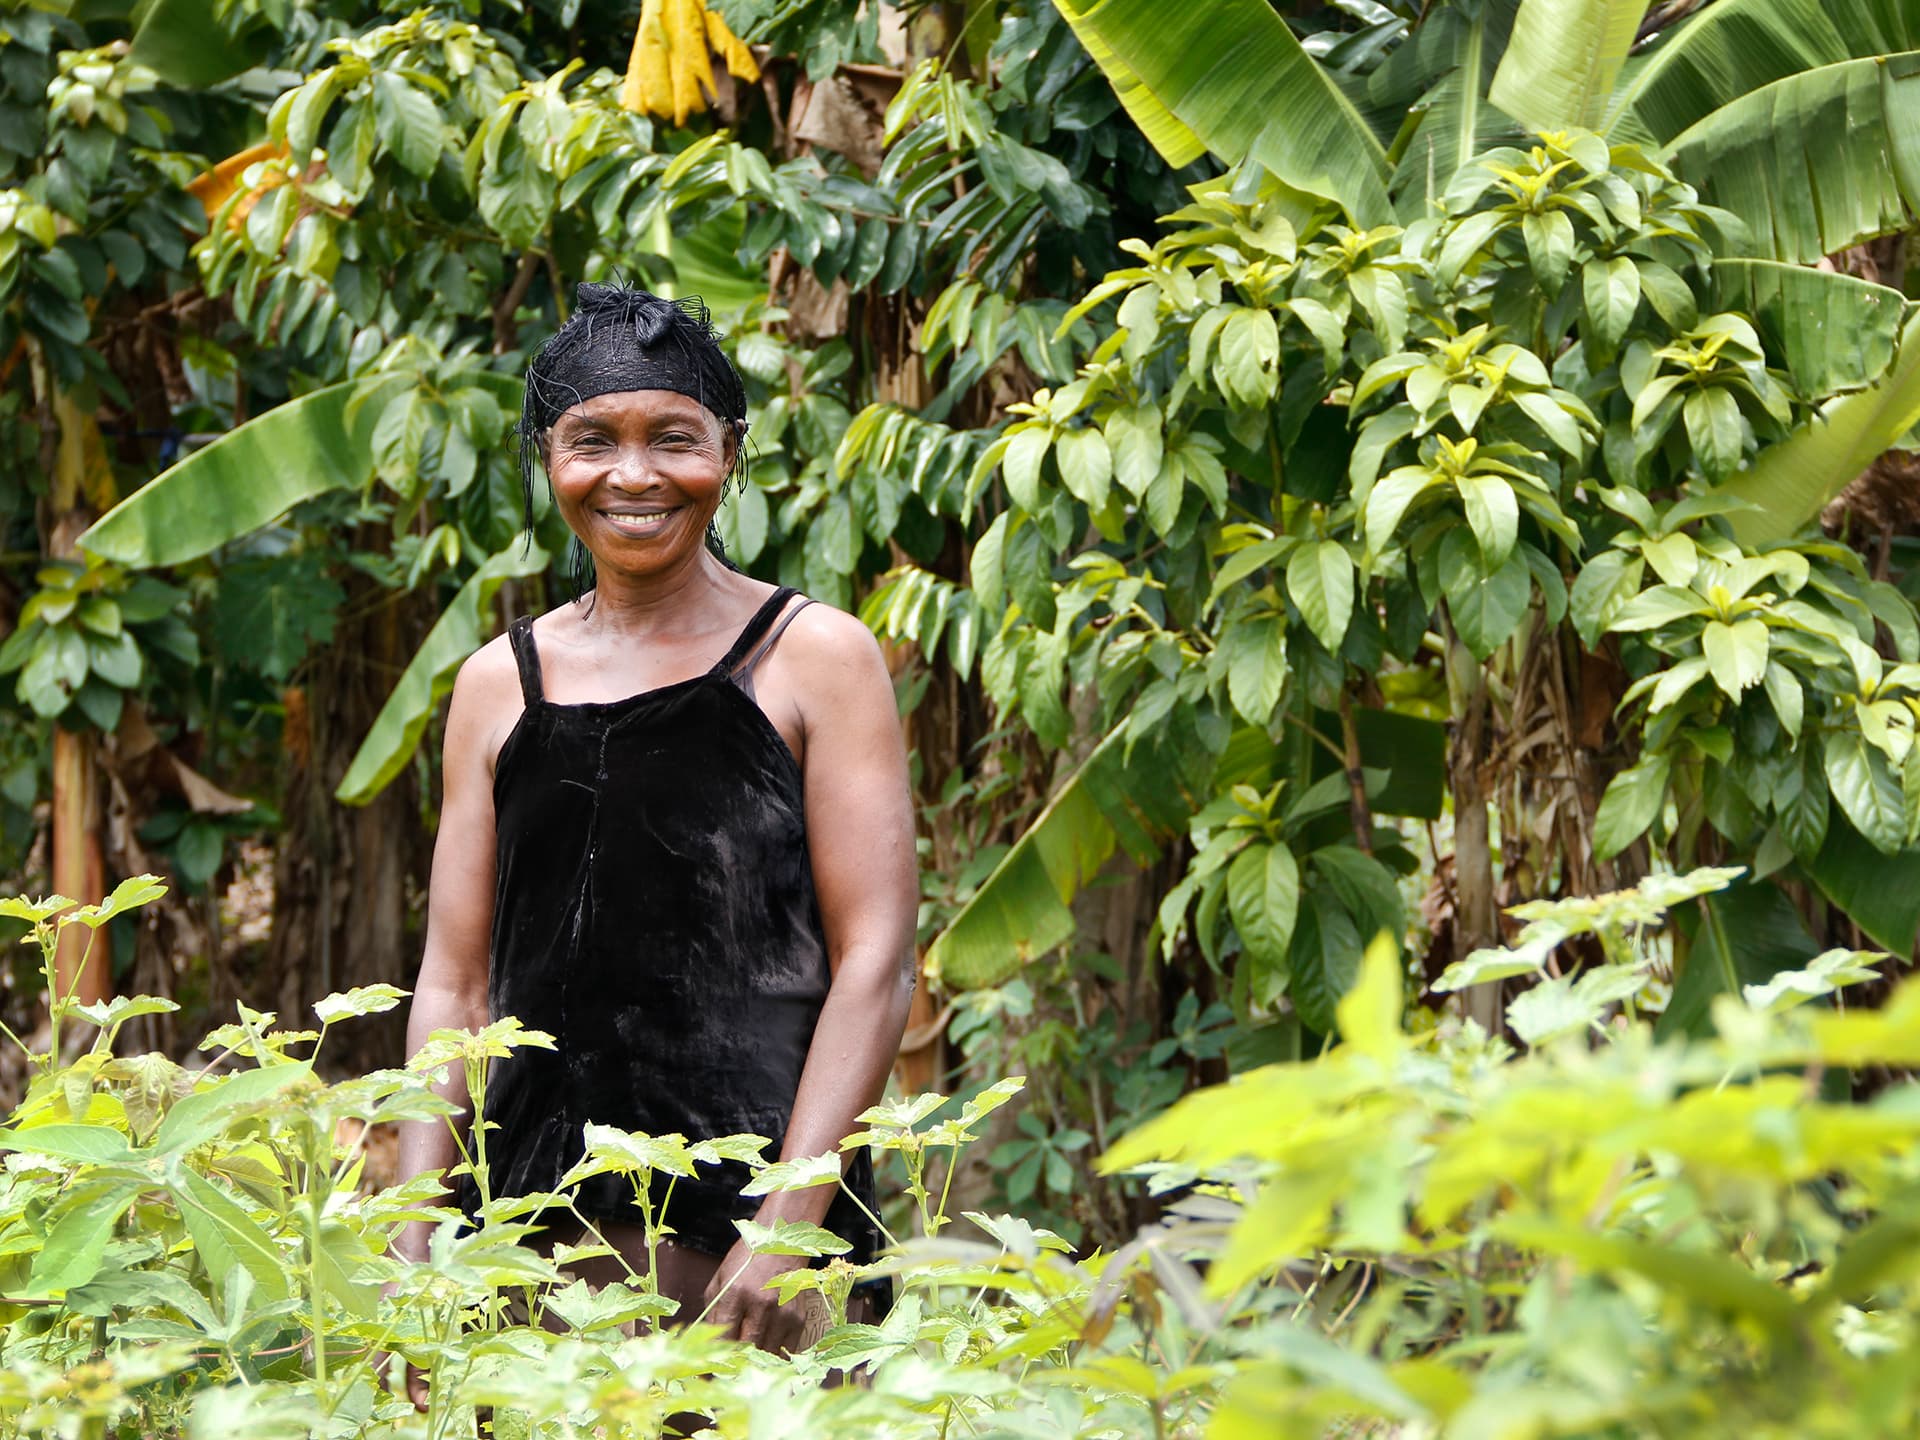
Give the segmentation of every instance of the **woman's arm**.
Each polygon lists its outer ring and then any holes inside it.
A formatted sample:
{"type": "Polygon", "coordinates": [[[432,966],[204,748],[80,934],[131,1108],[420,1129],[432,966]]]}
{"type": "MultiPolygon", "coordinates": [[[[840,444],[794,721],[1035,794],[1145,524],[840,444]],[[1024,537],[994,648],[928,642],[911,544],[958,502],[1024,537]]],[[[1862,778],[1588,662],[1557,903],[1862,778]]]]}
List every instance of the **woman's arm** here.
{"type": "MultiPolygon", "coordinates": [[[[836,1152],[861,1112],[879,1100],[905,1028],[913,981],[914,939],[919,899],[913,813],[905,748],[891,680],[873,635],[856,618],[817,604],[798,615],[773,657],[798,703],[804,745],[805,805],[810,857],[833,978],[802,1073],[780,1158],[790,1159],[836,1152]]],[[[770,1349],[792,1341],[798,1317],[780,1310],[765,1281],[796,1263],[791,1257],[753,1257],[742,1244],[723,1263],[712,1291],[738,1275],[709,1318],[770,1349]]],[[[757,1215],[763,1225],[781,1218],[821,1223],[835,1190],[824,1186],[768,1196],[757,1215]]]]}
{"type": "MultiPolygon", "coordinates": [[[[444,742],[442,810],[433,855],[424,954],[409,1013],[406,1046],[410,1057],[436,1029],[479,1029],[488,1022],[488,959],[495,867],[495,837],[491,787],[492,759],[500,730],[503,681],[513,686],[514,668],[498,640],[463,664],[454,686],[444,742]]],[[[450,1169],[459,1155],[447,1118],[399,1124],[398,1176],[402,1183],[423,1172],[450,1169]]],[[[401,1229],[393,1248],[408,1259],[423,1260],[431,1225],[418,1221],[401,1229]]],[[[435,1091],[465,1110],[469,1101],[463,1070],[455,1064],[435,1091]]],[[[464,1129],[470,1117],[463,1114],[452,1119],[464,1129]]]]}

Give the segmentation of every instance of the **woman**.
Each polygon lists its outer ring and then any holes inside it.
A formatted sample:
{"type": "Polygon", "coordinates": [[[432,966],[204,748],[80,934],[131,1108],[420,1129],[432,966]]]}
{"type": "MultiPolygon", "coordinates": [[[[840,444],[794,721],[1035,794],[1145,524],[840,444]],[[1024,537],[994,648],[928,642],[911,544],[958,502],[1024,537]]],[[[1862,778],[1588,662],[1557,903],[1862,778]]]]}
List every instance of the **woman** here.
{"type": "MultiPolygon", "coordinates": [[[[585,1122],[698,1138],[741,1131],[771,1137],[783,1159],[833,1153],[882,1089],[908,1013],[917,889],[906,758],[889,676],[872,635],[853,617],[749,578],[723,561],[709,531],[745,439],[745,394],[698,302],[668,303],[643,291],[581,285],[577,312],[531,363],[521,433],[530,525],[535,448],[593,586],[573,603],[513,627],[463,665],[452,693],[425,949],[407,1031],[410,1052],[438,1027],[475,1028],[504,1013],[555,1036],[557,1050],[521,1049],[489,1074],[489,1186],[495,1197],[550,1190],[580,1155],[585,1122]]],[[[824,1222],[866,1258],[877,1243],[872,1222],[835,1186],[743,1200],[744,1167],[730,1165],[676,1184],[656,1278],[687,1318],[704,1310],[737,1337],[775,1350],[797,1344],[806,1322],[800,1303],[782,1308],[766,1283],[801,1260],[752,1254],[731,1224],[737,1218],[824,1222]]],[[[576,1205],[638,1272],[649,1260],[627,1180],[603,1175],[583,1184],[576,1205]]],[[[452,1166],[458,1156],[447,1126],[414,1123],[401,1134],[401,1177],[452,1166]]],[[[861,1149],[846,1178],[871,1207],[871,1162],[861,1149]]],[[[403,1231],[399,1253],[422,1259],[429,1226],[403,1231]]],[[[465,1107],[464,1081],[455,1073],[441,1092],[465,1107]]],[[[470,1210],[477,1195],[464,1179],[455,1196],[470,1210]]]]}

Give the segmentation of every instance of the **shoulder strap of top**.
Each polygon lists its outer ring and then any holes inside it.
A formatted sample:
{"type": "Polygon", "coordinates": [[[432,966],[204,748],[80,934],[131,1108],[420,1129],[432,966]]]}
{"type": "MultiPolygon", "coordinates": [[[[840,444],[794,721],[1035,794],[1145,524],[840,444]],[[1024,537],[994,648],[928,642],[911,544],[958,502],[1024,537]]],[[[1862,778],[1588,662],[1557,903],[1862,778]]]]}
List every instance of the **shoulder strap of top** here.
{"type": "Polygon", "coordinates": [[[785,631],[804,609],[815,603],[811,598],[802,597],[801,603],[788,610],[777,625],[740,668],[737,677],[746,682],[750,690],[752,672],[777,643],[785,631]]]}
{"type": "Polygon", "coordinates": [[[509,640],[516,661],[525,703],[529,705],[539,702],[544,698],[539,659],[533,635],[533,619],[524,615],[514,619],[509,626],[509,640]]]}
{"type": "Polygon", "coordinates": [[[782,586],[774,592],[747,623],[731,647],[715,667],[718,672],[731,673],[762,637],[779,613],[781,609],[796,592],[793,588],[782,586]]]}

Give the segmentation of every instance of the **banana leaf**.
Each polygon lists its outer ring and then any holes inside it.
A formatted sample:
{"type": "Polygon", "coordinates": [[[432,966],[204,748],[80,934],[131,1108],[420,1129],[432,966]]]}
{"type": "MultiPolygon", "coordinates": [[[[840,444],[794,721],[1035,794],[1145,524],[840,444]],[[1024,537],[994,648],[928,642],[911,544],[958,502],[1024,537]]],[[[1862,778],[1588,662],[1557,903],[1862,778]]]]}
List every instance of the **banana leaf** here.
{"type": "Polygon", "coordinates": [[[1646,0],[1524,0],[1488,95],[1492,103],[1534,131],[1598,127],[1647,7],[1646,0]]]}
{"type": "Polygon", "coordinates": [[[441,700],[451,691],[458,667],[488,638],[488,609],[495,594],[506,579],[525,577],[546,569],[547,553],[529,539],[490,557],[461,587],[409,663],[354,756],[334,795],[345,804],[366,805],[409,763],[441,700]]]}
{"type": "Polygon", "coordinates": [[[1824,397],[1862,389],[1880,379],[1891,366],[1910,305],[1899,291],[1842,274],[1763,260],[1723,260],[1715,262],[1712,273],[1717,307],[1752,316],[1770,351],[1780,354],[1793,381],[1803,394],[1824,397]]]}
{"type": "Polygon", "coordinates": [[[1196,793],[1211,762],[1196,737],[1168,733],[1156,740],[1142,740],[1128,756],[1125,723],[1103,739],[930,946],[926,958],[927,973],[955,990],[1003,984],[1025,965],[1072,938],[1076,927],[1070,904],[1121,846],[1142,863],[1151,862],[1164,842],[1182,831],[1203,798],[1196,793]]]}
{"type": "MultiPolygon", "coordinates": [[[[363,386],[383,388],[419,383],[417,373],[396,371],[322,388],[262,413],[171,466],[107,512],[81,535],[78,543],[90,553],[130,569],[158,568],[192,561],[271,523],[301,502],[331,491],[361,487],[373,476],[373,432],[383,408],[377,395],[353,407],[354,394],[363,386]]],[[[520,407],[524,382],[514,376],[484,371],[467,378],[490,392],[510,414],[520,407]]]]}
{"type": "Polygon", "coordinates": [[[1618,139],[1660,143],[1672,138],[1732,100],[1786,77],[1880,51],[1876,48],[1855,49],[1829,16],[1824,0],[1719,0],[1685,22],[1661,34],[1650,50],[1628,62],[1602,129],[1618,139]]]}
{"type": "Polygon", "coordinates": [[[1817,417],[1786,440],[1765,450],[1751,467],[1719,487],[1721,491],[1753,503],[1728,515],[1735,536],[1743,545],[1758,546],[1786,538],[1816,517],[1821,509],[1887,449],[1897,444],[1920,420],[1920,316],[1914,316],[1903,327],[1896,363],[1881,380],[1866,390],[1832,401],[1817,417]]]}
{"type": "Polygon", "coordinates": [[[743,206],[730,209],[697,226],[673,234],[668,250],[681,295],[698,295],[718,317],[734,316],[768,294],[765,266],[746,267],[738,260],[737,251],[744,230],[745,210],[743,206]]]}
{"type": "Polygon", "coordinates": [[[270,409],[181,460],[107,512],[79,538],[82,548],[131,570],[167,566],[198,558],[271,522],[301,502],[331,490],[362,485],[372,474],[371,438],[379,407],[362,404],[350,425],[346,410],[361,382],[349,381],[323,388],[270,409]]]}
{"type": "Polygon", "coordinates": [[[1390,187],[1398,211],[1405,224],[1432,214],[1456,172],[1476,155],[1496,145],[1517,141],[1521,135],[1512,120],[1483,98],[1477,85],[1483,63],[1477,49],[1463,66],[1438,83],[1421,102],[1421,114],[1408,141],[1401,150],[1390,187]]]}
{"type": "Polygon", "coordinates": [[[1725,105],[1675,136],[1664,149],[1680,175],[1701,190],[1704,198],[1737,214],[1751,230],[1755,254],[1785,261],[1811,262],[1872,237],[1906,229],[1911,211],[1920,208],[1920,51],[1825,66],[1772,83],[1725,105]]]}
{"type": "Polygon", "coordinates": [[[1350,99],[1300,45],[1283,19],[1263,0],[1215,0],[1208,4],[1168,4],[1161,0],[1059,0],[1060,12],[1112,84],[1134,122],[1171,165],[1184,167],[1208,152],[1229,165],[1250,159],[1287,185],[1337,202],[1360,226],[1382,225],[1393,218],[1385,187],[1389,172],[1385,151],[1350,99]]]}
{"type": "Polygon", "coordinates": [[[1401,133],[1409,111],[1418,108],[1441,80],[1464,68],[1477,75],[1476,95],[1483,96],[1512,29],[1520,0],[1483,0],[1469,7],[1449,6],[1435,8],[1367,77],[1357,100],[1370,125],[1390,146],[1401,133]],[[1469,49],[1479,51],[1477,67],[1469,64],[1469,49]]]}

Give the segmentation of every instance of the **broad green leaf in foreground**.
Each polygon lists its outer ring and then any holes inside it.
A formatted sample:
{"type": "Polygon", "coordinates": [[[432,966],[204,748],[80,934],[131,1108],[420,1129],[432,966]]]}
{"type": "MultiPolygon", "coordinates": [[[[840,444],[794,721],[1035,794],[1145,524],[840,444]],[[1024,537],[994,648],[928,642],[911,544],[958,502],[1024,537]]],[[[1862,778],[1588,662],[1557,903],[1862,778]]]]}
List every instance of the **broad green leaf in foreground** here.
{"type": "Polygon", "coordinates": [[[547,565],[547,554],[529,539],[489,558],[459,589],[409,664],[361,744],[334,795],[347,804],[367,804],[408,763],[440,701],[451,691],[457,668],[485,641],[489,603],[504,581],[541,572],[547,565]]]}
{"type": "Polygon", "coordinates": [[[1265,0],[1215,0],[1208,4],[1168,4],[1161,0],[1062,0],[1059,9],[1081,42],[1109,78],[1131,117],[1171,165],[1185,166],[1207,151],[1229,164],[1247,160],[1262,166],[1287,186],[1334,200],[1362,226],[1390,221],[1385,152],[1354,106],[1265,0]]]}
{"type": "Polygon", "coordinates": [[[102,558],[133,569],[172,565],[195,559],[274,521],[299,503],[329,491],[362,485],[372,473],[371,438],[379,407],[363,404],[349,424],[347,407],[363,382],[338,383],[274,407],[176,463],[109,511],[80,537],[81,546],[102,558]]]}
{"type": "Polygon", "coordinates": [[[1920,421],[1920,316],[1907,320],[1895,364],[1882,379],[1864,391],[1833,401],[1813,420],[1784,441],[1765,450],[1750,467],[1716,491],[1752,503],[1729,514],[1728,521],[1738,542],[1751,548],[1786,538],[1808,522],[1878,457],[1920,421]]]}
{"type": "Polygon", "coordinates": [[[1522,0],[1508,45],[1493,81],[1488,99],[1508,114],[1537,131],[1597,127],[1647,7],[1646,0],[1522,0]]]}

